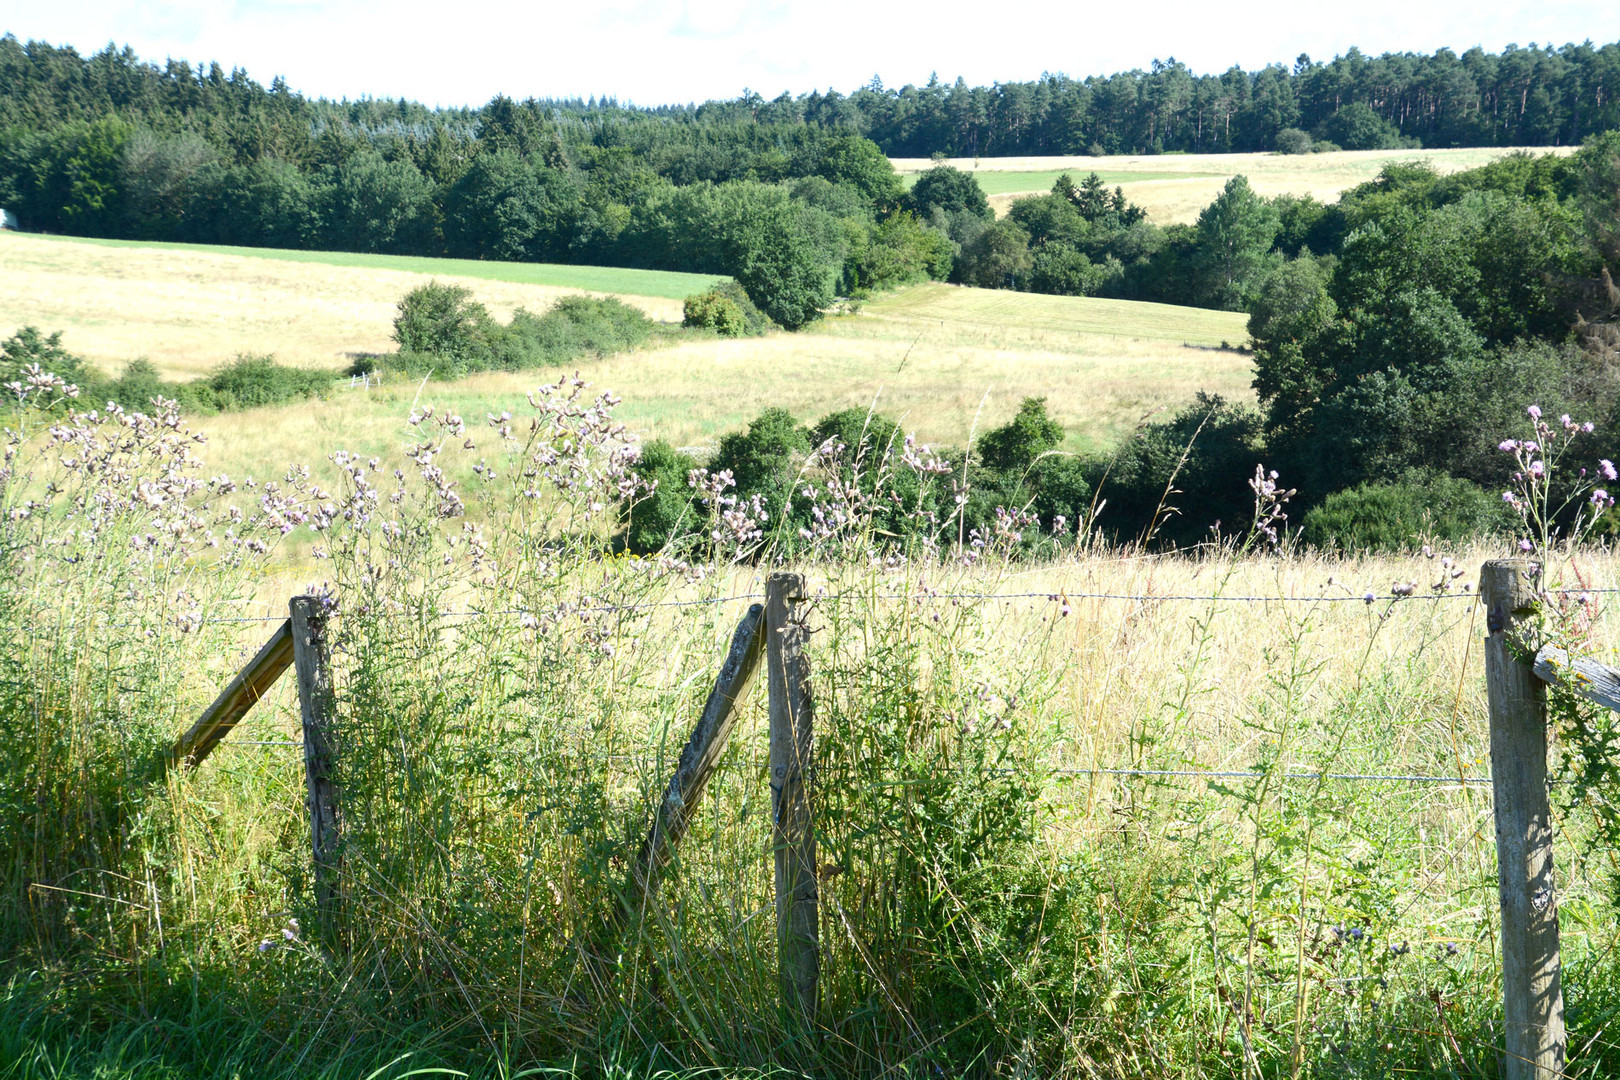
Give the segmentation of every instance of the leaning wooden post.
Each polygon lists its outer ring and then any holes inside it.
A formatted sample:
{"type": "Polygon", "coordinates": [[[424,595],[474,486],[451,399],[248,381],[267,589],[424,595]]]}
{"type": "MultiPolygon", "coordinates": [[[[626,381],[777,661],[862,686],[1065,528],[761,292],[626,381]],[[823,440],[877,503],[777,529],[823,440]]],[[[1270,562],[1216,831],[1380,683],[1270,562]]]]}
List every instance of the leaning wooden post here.
{"type": "Polygon", "coordinates": [[[735,725],[740,707],[752,684],[762,653],[764,609],[752,604],[734,631],[732,642],[701,715],[681,756],[631,871],[626,906],[619,906],[616,923],[642,909],[655,895],[678,846],[686,832],[735,725]]]}
{"type": "Polygon", "coordinates": [[[321,599],[313,596],[297,596],[289,602],[295,669],[300,703],[307,782],[307,805],[310,821],[317,905],[323,926],[328,932],[335,927],[340,857],[340,817],[337,791],[332,781],[333,759],[333,692],[326,616],[321,599]]]}
{"type": "Polygon", "coordinates": [[[247,665],[232,680],[192,727],[176,742],[169,759],[191,768],[198,766],[264,695],[292,662],[293,654],[291,619],[280,625],[247,665]]]}
{"type": "Polygon", "coordinates": [[[1552,828],[1547,788],[1547,745],[1545,691],[1518,636],[1520,623],[1535,611],[1541,566],[1524,558],[1486,561],[1481,571],[1480,592],[1486,608],[1488,634],[1485,646],[1494,806],[1499,872],[1505,1043],[1504,1076],[1511,1080],[1548,1080],[1565,1075],[1566,1050],[1552,828]]]}
{"type": "Polygon", "coordinates": [[[816,845],[807,782],[812,775],[813,712],[806,647],[809,635],[802,611],[805,598],[804,577],[793,573],[772,573],[766,583],[766,635],[769,701],[769,761],[772,793],[775,882],[781,992],[784,1005],[808,1023],[816,1014],[819,970],[819,902],[816,869],[816,845]]]}

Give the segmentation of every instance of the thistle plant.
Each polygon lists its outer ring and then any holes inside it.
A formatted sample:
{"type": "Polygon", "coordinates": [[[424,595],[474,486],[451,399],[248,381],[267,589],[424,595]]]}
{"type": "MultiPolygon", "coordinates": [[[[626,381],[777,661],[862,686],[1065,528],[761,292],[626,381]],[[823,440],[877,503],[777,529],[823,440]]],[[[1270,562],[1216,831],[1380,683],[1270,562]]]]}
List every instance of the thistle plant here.
{"type": "Polygon", "coordinates": [[[1531,404],[1526,411],[1530,426],[1528,438],[1502,440],[1498,449],[1513,456],[1515,465],[1510,488],[1503,492],[1503,499],[1520,518],[1521,532],[1517,547],[1524,554],[1549,553],[1560,545],[1571,551],[1616,501],[1604,485],[1620,479],[1614,463],[1603,458],[1591,472],[1585,467],[1568,476],[1566,460],[1573,454],[1578,437],[1594,433],[1594,423],[1573,421],[1567,413],[1559,417],[1556,425],[1544,418],[1541,408],[1531,404]]]}

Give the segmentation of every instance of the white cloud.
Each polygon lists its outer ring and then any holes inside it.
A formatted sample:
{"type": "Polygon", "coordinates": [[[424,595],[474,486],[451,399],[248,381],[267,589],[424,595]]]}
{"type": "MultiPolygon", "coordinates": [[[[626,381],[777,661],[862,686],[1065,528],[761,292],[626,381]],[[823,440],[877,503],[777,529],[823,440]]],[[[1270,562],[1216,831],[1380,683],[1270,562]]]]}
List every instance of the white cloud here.
{"type": "Polygon", "coordinates": [[[981,4],[926,8],[832,0],[812,5],[769,0],[638,0],[594,6],[551,1],[519,6],[486,0],[367,2],[363,0],[86,0],[17,11],[6,28],[21,38],[38,38],[92,52],[112,39],[157,62],[169,56],[246,68],[261,82],[281,73],[299,91],[330,96],[405,96],[435,104],[480,104],[498,91],[518,97],[610,95],[644,104],[732,97],[748,87],[766,96],[833,86],[844,92],[879,74],[887,86],[962,75],[971,83],[1029,79],[1049,70],[1082,75],[1148,66],[1155,58],[1177,57],[1198,72],[1291,60],[1302,51],[1323,60],[1356,44],[1369,53],[1517,43],[1620,40],[1620,4],[1570,0],[1533,4],[1369,0],[1352,7],[1266,1],[1240,6],[1169,0],[1152,5],[1024,4],[1007,9],[981,4]]]}

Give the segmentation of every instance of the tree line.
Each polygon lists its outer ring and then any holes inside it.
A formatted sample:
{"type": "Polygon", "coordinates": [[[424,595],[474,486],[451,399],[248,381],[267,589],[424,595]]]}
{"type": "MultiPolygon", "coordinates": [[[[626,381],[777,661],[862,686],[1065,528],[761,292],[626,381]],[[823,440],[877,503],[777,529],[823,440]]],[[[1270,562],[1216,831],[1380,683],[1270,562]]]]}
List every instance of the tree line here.
{"type": "MultiPolygon", "coordinates": [[[[1099,455],[1065,454],[1065,433],[1039,399],[1025,401],[1015,419],[969,446],[919,450],[902,441],[894,421],[856,409],[806,424],[776,408],[724,439],[706,461],[655,442],[639,464],[656,494],[629,508],[624,542],[634,550],[654,550],[673,534],[701,541],[716,506],[758,506],[779,548],[818,528],[804,476],[821,476],[846,498],[875,498],[879,481],[902,496],[879,514],[879,533],[895,542],[1001,536],[1039,557],[1094,536],[1116,543],[1188,546],[1245,532],[1254,517],[1257,462],[1291,491],[1290,526],[1309,544],[1350,549],[1405,548],[1510,529],[1515,519],[1500,494],[1515,466],[1501,442],[1526,436],[1528,407],[1570,420],[1571,450],[1590,470],[1620,458],[1620,134],[1612,131],[1570,156],[1514,154],[1478,169],[1442,177],[1423,164],[1395,164],[1328,207],[1305,199],[1262,200],[1238,177],[1193,226],[1182,227],[1159,252],[1161,279],[1206,289],[1204,300],[1248,311],[1257,404],[1204,395],[1099,455]],[[724,492],[686,478],[729,480],[724,492]],[[938,468],[907,469],[918,455],[938,468]]],[[[1145,227],[1127,201],[1093,180],[1016,204],[1010,217],[982,231],[1017,243],[968,246],[957,268],[988,258],[1023,262],[1025,274],[1057,274],[1067,250],[1085,272],[1087,229],[1115,237],[1145,227]],[[1032,260],[1022,222],[1045,231],[1032,260]]],[[[971,176],[940,169],[917,184],[938,200],[972,196],[971,176]]]]}
{"type": "MultiPolygon", "coordinates": [[[[887,88],[877,79],[846,94],[833,89],[767,99],[751,90],[730,101],[636,107],[607,98],[530,100],[523,105],[555,126],[559,142],[567,147],[657,144],[699,174],[743,151],[785,151],[825,130],[862,135],[895,157],[1258,151],[1287,148],[1283,132],[1303,131],[1344,148],[1577,145],[1589,135],[1620,126],[1620,43],[1522,47],[1367,56],[1355,47],[1325,63],[1302,54],[1291,63],[1199,74],[1172,58],[1143,69],[1077,78],[1062,74],[977,87],[931,77],[926,84],[887,88]]],[[[242,70],[171,60],[160,66],[111,45],[89,57],[36,40],[23,44],[10,34],[0,37],[0,129],[46,127],[116,114],[158,131],[195,130],[242,160],[271,156],[303,164],[327,132],[357,128],[371,136],[464,143],[477,137],[483,118],[479,108],[431,108],[404,99],[306,99],[277,77],[266,89],[242,70]]]]}

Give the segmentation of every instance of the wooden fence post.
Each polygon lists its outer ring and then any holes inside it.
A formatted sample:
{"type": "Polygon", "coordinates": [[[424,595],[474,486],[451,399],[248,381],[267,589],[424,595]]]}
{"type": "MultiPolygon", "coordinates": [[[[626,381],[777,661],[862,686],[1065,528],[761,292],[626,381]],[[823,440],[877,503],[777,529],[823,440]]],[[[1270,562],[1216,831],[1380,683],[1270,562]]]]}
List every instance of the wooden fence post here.
{"type": "Polygon", "coordinates": [[[735,630],[732,642],[701,715],[685,747],[631,871],[627,905],[620,908],[621,917],[634,914],[633,908],[646,903],[656,892],[693,815],[736,722],[738,707],[750,688],[763,651],[763,607],[752,604],[735,630]]]}
{"type": "Polygon", "coordinates": [[[769,699],[769,761],[772,792],[775,881],[781,990],[784,1005],[806,1022],[812,1022],[816,1012],[819,971],[819,900],[816,870],[816,843],[806,780],[813,776],[812,761],[813,711],[805,646],[809,637],[801,606],[806,600],[803,576],[795,573],[772,573],[766,582],[766,633],[769,699]]]}
{"type": "Polygon", "coordinates": [[[1488,634],[1485,644],[1494,809],[1499,870],[1505,1046],[1504,1075],[1509,1080],[1548,1080],[1565,1075],[1566,1048],[1552,830],[1547,789],[1547,748],[1545,692],[1517,635],[1519,623],[1535,611],[1540,565],[1524,559],[1487,560],[1481,571],[1480,592],[1486,608],[1488,634]]]}
{"type": "Polygon", "coordinates": [[[332,734],[333,698],[329,644],[323,603],[318,597],[298,596],[289,601],[294,661],[301,714],[317,906],[324,929],[330,932],[335,926],[338,891],[337,882],[340,859],[340,816],[337,791],[332,782],[333,746],[332,734]]]}
{"type": "Polygon", "coordinates": [[[264,695],[292,662],[293,654],[291,619],[280,624],[269,639],[249,662],[232,680],[189,730],[177,741],[170,759],[191,768],[198,766],[264,695]]]}

